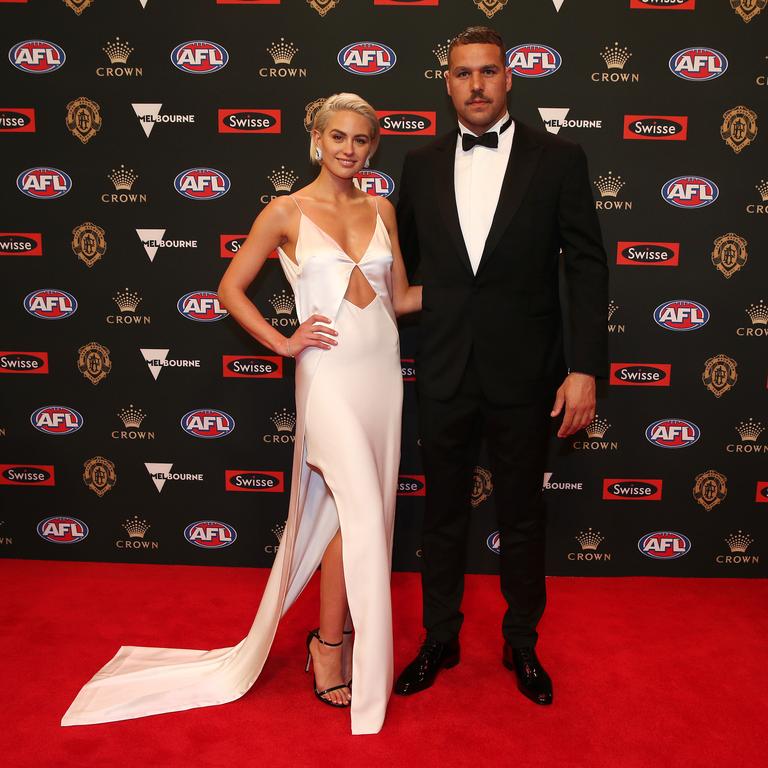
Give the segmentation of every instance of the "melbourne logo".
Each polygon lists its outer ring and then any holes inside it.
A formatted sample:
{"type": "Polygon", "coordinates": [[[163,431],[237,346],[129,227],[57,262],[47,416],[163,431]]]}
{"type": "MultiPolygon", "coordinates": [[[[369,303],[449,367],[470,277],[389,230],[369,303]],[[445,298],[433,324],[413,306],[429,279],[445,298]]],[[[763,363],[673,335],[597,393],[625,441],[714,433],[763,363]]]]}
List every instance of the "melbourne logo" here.
{"type": "Polygon", "coordinates": [[[198,359],[168,359],[169,349],[151,348],[142,348],[140,351],[154,379],[157,380],[163,369],[167,367],[190,368],[201,368],[201,361],[198,359]]]}
{"type": "Polygon", "coordinates": [[[177,301],[177,310],[186,318],[200,322],[213,322],[226,318],[229,313],[221,307],[218,296],[215,292],[206,290],[198,290],[187,293],[177,301]]]}
{"type": "Polygon", "coordinates": [[[165,239],[165,235],[166,229],[136,229],[137,234],[150,261],[153,262],[159,248],[160,249],[198,248],[198,240],[176,239],[165,239]]]}
{"type": "Polygon", "coordinates": [[[699,427],[694,423],[684,419],[672,419],[668,418],[656,421],[649,425],[645,432],[646,439],[652,444],[663,448],[674,449],[687,447],[697,442],[701,434],[699,427]]]}
{"type": "Polygon", "coordinates": [[[648,140],[683,141],[687,140],[688,116],[640,115],[624,115],[623,138],[633,140],[648,140]]]}
{"type": "Polygon", "coordinates": [[[42,166],[27,169],[19,174],[16,180],[17,188],[24,194],[34,199],[47,200],[59,198],[68,193],[72,187],[72,181],[68,174],[58,169],[42,166]]]}
{"type": "Polygon", "coordinates": [[[670,386],[671,378],[671,364],[633,363],[611,363],[610,372],[610,384],[628,386],[670,386]]]}
{"type": "Polygon", "coordinates": [[[182,428],[186,433],[196,437],[208,439],[220,438],[228,435],[235,429],[235,421],[230,415],[217,409],[195,409],[185,414],[181,419],[180,423],[182,428]]]}
{"type": "Polygon", "coordinates": [[[80,429],[84,425],[84,420],[81,414],[75,410],[65,406],[52,405],[40,407],[31,414],[30,423],[39,431],[51,435],[61,435],[70,434],[80,429]]]}
{"type": "Polygon", "coordinates": [[[213,42],[202,40],[194,40],[177,45],[171,53],[171,61],[179,70],[192,74],[210,74],[221,70],[227,65],[229,58],[228,52],[221,46],[213,42]]]}
{"type": "Polygon", "coordinates": [[[162,103],[132,103],[133,109],[146,136],[149,137],[155,125],[159,123],[168,124],[190,124],[195,123],[195,115],[190,113],[184,114],[161,114],[162,103]]]}
{"type": "Polygon", "coordinates": [[[173,463],[153,463],[145,462],[145,466],[156,489],[161,493],[166,482],[169,481],[193,481],[200,482],[204,481],[204,477],[203,473],[188,473],[172,472],[173,463]]]}
{"type": "Polygon", "coordinates": [[[719,195],[719,189],[713,181],[699,176],[679,176],[666,182],[661,189],[661,195],[666,202],[676,207],[692,209],[703,208],[713,203],[719,195]]]}
{"type": "Polygon", "coordinates": [[[184,537],[190,543],[202,548],[215,549],[230,546],[237,538],[236,530],[230,525],[221,521],[209,520],[202,520],[189,524],[184,530],[184,537]]]}
{"type": "Polygon", "coordinates": [[[725,56],[717,50],[705,47],[699,48],[693,47],[680,50],[672,55],[669,60],[669,68],[674,74],[683,79],[691,81],[705,81],[714,79],[724,74],[728,67],[728,62],[725,56]]]}
{"type": "Polygon", "coordinates": [[[242,470],[225,470],[225,490],[230,491],[282,493],[285,489],[284,480],[284,473],[280,471],[242,470]]]}
{"type": "Polygon", "coordinates": [[[9,52],[9,61],[18,69],[29,74],[43,74],[55,71],[62,67],[66,59],[65,51],[54,43],[43,40],[26,40],[12,47],[9,52]]]}
{"type": "Polygon", "coordinates": [[[83,521],[73,517],[59,516],[53,516],[40,521],[37,526],[37,532],[41,537],[47,541],[58,544],[70,544],[79,542],[86,538],[89,532],[88,526],[83,521]]]}
{"type": "Polygon", "coordinates": [[[602,498],[606,500],[649,500],[654,501],[661,500],[663,480],[658,479],[625,479],[605,478],[603,482],[603,493],[602,498]]]}
{"type": "Polygon", "coordinates": [[[218,133],[248,133],[277,134],[281,133],[281,109],[218,109],[218,133]]]}
{"type": "Polygon", "coordinates": [[[506,65],[514,75],[527,78],[536,78],[545,77],[553,74],[562,66],[562,57],[554,48],[541,44],[528,43],[519,45],[510,49],[506,53],[506,65]]]}
{"type": "Polygon", "coordinates": [[[376,112],[380,125],[382,135],[436,135],[436,113],[432,111],[418,112],[389,110],[376,112]]]}
{"type": "Polygon", "coordinates": [[[668,330],[677,331],[687,331],[701,329],[709,320],[710,314],[708,309],[703,304],[690,300],[681,299],[666,302],[656,307],[653,313],[653,318],[658,325],[668,330]]]}
{"type": "Polygon", "coordinates": [[[45,374],[49,373],[49,369],[48,352],[0,351],[0,373],[45,374]]]}
{"type": "Polygon", "coordinates": [[[76,298],[71,294],[65,291],[57,289],[39,289],[28,294],[24,300],[24,307],[28,313],[40,319],[55,320],[71,317],[76,312],[78,305],[76,298]]]}
{"type": "Polygon", "coordinates": [[[204,167],[188,169],[179,173],[174,180],[174,187],[179,194],[191,200],[213,200],[221,197],[229,191],[231,184],[229,178],[223,173],[215,169],[204,167]]]}
{"type": "Polygon", "coordinates": [[[691,549],[692,543],[688,537],[680,533],[668,531],[659,531],[644,535],[638,542],[638,548],[640,552],[648,557],[660,560],[675,559],[685,556],[691,549]]]}
{"type": "Polygon", "coordinates": [[[340,50],[337,56],[337,60],[342,69],[353,74],[367,76],[380,75],[392,69],[396,62],[396,55],[393,49],[381,43],[366,41],[349,44],[340,50]]]}
{"type": "Polygon", "coordinates": [[[541,118],[547,131],[557,135],[562,128],[602,128],[602,119],[566,118],[570,111],[570,107],[544,107],[538,109],[541,118]]]}
{"type": "Polygon", "coordinates": [[[616,263],[620,265],[641,266],[679,266],[680,243],[641,241],[618,241],[617,246],[617,252],[616,263]]]}
{"type": "Polygon", "coordinates": [[[0,132],[36,132],[36,125],[35,112],[34,108],[4,108],[0,107],[0,132]]]}
{"type": "Polygon", "coordinates": [[[394,180],[384,172],[376,170],[369,169],[358,172],[353,179],[354,184],[362,191],[367,193],[384,197],[391,195],[395,188],[394,180]]]}

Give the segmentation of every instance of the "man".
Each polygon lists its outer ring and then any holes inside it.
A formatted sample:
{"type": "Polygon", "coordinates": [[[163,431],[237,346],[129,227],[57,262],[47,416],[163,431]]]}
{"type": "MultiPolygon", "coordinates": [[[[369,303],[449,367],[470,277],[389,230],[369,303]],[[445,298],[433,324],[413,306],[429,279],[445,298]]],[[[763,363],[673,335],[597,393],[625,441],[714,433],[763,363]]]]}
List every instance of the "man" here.
{"type": "Polygon", "coordinates": [[[458,118],[458,129],[407,155],[402,175],[398,211],[399,238],[409,271],[417,273],[423,285],[422,349],[418,364],[419,412],[427,491],[422,546],[423,621],[427,636],[415,660],[401,673],[394,690],[405,696],[430,687],[441,669],[454,666],[460,659],[459,636],[472,476],[480,437],[487,441],[499,521],[501,590],[508,606],[502,623],[504,665],[515,672],[519,690],[538,705],[552,703],[552,682],[536,656],[537,625],[545,606],[545,520],[541,491],[551,419],[565,412],[557,434],[563,438],[588,425],[595,413],[595,377],[607,375],[607,265],[582,148],[576,144],[512,120],[505,104],[512,80],[501,37],[488,27],[469,27],[451,42],[445,82],[458,118]],[[560,309],[557,265],[562,248],[569,301],[567,316],[560,309]],[[563,323],[571,330],[567,370],[563,343],[563,323]]]}

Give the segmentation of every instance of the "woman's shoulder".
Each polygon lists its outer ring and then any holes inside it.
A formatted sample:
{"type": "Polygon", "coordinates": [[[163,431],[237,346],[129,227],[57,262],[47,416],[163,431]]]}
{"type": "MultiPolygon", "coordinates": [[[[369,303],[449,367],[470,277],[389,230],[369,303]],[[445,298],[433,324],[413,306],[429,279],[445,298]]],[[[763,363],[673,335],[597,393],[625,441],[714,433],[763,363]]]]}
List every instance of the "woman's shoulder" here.
{"type": "Polygon", "coordinates": [[[386,197],[378,197],[377,204],[379,213],[387,226],[395,224],[396,217],[395,214],[395,207],[386,197]]]}

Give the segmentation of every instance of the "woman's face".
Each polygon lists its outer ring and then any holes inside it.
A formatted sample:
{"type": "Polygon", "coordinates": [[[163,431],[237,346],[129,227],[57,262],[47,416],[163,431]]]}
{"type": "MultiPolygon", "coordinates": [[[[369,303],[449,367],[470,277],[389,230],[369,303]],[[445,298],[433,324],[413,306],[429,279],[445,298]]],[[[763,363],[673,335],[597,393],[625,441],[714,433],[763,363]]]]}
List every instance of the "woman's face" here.
{"type": "Polygon", "coordinates": [[[350,111],[332,112],[322,134],[315,132],[315,142],[322,152],[322,165],[334,175],[344,178],[351,178],[362,169],[366,160],[375,150],[371,137],[371,128],[369,122],[360,114],[350,111]]]}

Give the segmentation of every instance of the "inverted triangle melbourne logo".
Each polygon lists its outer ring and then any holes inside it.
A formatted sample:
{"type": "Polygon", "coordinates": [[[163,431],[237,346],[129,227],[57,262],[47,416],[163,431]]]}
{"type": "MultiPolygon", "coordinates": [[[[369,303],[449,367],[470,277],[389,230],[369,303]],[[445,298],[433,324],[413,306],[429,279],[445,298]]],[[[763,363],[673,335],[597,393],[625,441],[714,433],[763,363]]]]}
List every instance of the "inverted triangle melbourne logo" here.
{"type": "Polygon", "coordinates": [[[141,353],[145,360],[154,379],[157,380],[169,353],[169,349],[140,349],[141,353]]]}
{"type": "Polygon", "coordinates": [[[146,136],[149,137],[156,122],[159,114],[162,107],[162,103],[133,103],[132,106],[141,126],[144,131],[146,136]]]}
{"type": "Polygon", "coordinates": [[[557,12],[560,10],[563,4],[564,0],[553,0],[553,3],[557,12]]]}
{"type": "Polygon", "coordinates": [[[152,263],[166,231],[165,229],[135,229],[150,260],[152,263]]]}
{"type": "Polygon", "coordinates": [[[172,463],[145,463],[145,466],[158,492],[161,492],[171,470],[173,465],[172,463]]]}
{"type": "Polygon", "coordinates": [[[563,122],[571,108],[539,108],[538,110],[543,121],[547,131],[552,133],[557,134],[563,126],[563,122]]]}

